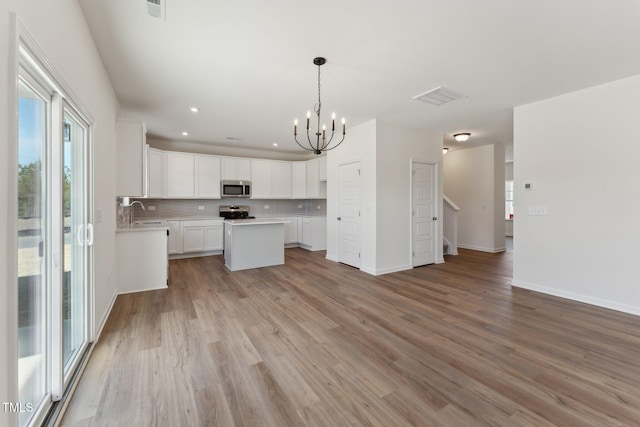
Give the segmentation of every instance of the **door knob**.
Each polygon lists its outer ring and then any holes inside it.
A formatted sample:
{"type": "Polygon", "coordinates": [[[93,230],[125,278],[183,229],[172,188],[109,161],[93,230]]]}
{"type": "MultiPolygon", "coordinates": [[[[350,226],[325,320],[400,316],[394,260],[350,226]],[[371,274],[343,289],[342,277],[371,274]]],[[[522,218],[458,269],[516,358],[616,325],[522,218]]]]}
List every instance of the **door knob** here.
{"type": "Polygon", "coordinates": [[[435,221],[436,219],[437,221],[437,217],[433,216],[435,217],[431,218],[435,221]]]}
{"type": "Polygon", "coordinates": [[[340,221],[341,219],[341,217],[337,217],[337,220],[340,221]]]}

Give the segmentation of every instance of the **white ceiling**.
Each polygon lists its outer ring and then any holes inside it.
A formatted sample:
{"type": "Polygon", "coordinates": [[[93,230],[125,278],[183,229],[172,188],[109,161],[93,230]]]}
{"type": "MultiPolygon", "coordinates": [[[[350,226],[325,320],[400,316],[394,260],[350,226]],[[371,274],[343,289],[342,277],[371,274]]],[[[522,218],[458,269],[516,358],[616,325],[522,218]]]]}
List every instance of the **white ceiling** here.
{"type": "Polygon", "coordinates": [[[439,0],[318,0],[166,0],[166,21],[146,15],[146,0],[79,0],[125,116],[146,120],[151,137],[287,151],[300,150],[293,140],[293,118],[304,119],[307,110],[312,110],[317,98],[317,69],[311,60],[318,55],[328,58],[322,69],[323,114],[328,119],[332,111],[347,118],[347,140],[349,128],[375,118],[416,128],[442,131],[445,135],[444,146],[456,147],[450,136],[459,130],[473,133],[469,144],[505,143],[508,152],[513,139],[512,107],[640,73],[640,1],[634,0],[439,0]],[[440,85],[465,94],[465,98],[438,108],[411,98],[440,85]],[[188,111],[191,105],[200,107],[198,115],[188,111]]]}

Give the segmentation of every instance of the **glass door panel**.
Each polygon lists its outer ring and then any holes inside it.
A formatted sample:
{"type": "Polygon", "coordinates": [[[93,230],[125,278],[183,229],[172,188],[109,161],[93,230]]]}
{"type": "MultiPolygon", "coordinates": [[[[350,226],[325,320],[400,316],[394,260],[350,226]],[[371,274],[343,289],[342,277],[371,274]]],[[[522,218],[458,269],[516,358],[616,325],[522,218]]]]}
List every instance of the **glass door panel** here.
{"type": "Polygon", "coordinates": [[[87,341],[87,298],[88,272],[87,263],[88,247],[91,231],[87,220],[86,169],[87,126],[69,110],[65,109],[63,125],[63,202],[64,246],[63,301],[62,313],[63,321],[63,358],[65,383],[72,370],[87,341]]]}
{"type": "MultiPolygon", "coordinates": [[[[47,248],[49,244],[47,225],[50,221],[47,196],[48,192],[47,171],[47,116],[48,102],[34,87],[21,79],[19,83],[18,118],[18,303],[18,358],[19,401],[37,410],[48,396],[47,368],[49,355],[47,339],[48,319],[48,295],[46,286],[49,282],[47,267],[47,248]]],[[[20,413],[19,421],[21,426],[27,425],[34,413],[25,411],[20,413]]]]}

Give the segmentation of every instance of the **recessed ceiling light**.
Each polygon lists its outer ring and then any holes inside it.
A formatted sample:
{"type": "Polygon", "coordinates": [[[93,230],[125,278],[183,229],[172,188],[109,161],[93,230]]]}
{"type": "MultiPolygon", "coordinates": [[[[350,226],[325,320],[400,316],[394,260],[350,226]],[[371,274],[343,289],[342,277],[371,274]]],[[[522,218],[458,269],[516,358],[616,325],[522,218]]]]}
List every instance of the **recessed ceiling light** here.
{"type": "Polygon", "coordinates": [[[199,108],[194,106],[195,107],[191,107],[190,110],[191,112],[195,113],[199,112],[199,108]]]}
{"type": "Polygon", "coordinates": [[[228,136],[227,138],[228,140],[237,141],[241,141],[242,139],[243,138],[232,137],[228,136]]]}
{"type": "Polygon", "coordinates": [[[189,135],[187,131],[183,131],[182,134],[184,136],[188,136],[189,135]]]}
{"type": "Polygon", "coordinates": [[[278,146],[278,143],[273,143],[273,146],[276,147],[278,146]]]}

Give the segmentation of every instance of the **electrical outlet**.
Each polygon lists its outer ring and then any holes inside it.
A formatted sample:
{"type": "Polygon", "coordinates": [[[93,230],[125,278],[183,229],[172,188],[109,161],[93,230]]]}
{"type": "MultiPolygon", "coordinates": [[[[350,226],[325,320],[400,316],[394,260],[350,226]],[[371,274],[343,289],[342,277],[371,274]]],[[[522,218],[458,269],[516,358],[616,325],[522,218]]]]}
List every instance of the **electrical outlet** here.
{"type": "Polygon", "coordinates": [[[320,210],[321,208],[321,206],[319,205],[317,205],[317,209],[320,210]]]}
{"type": "Polygon", "coordinates": [[[302,204],[298,204],[297,208],[298,206],[298,209],[302,209],[303,207],[303,205],[302,204]]]}
{"type": "Polygon", "coordinates": [[[269,209],[269,205],[264,205],[264,209],[269,209]]]}
{"type": "Polygon", "coordinates": [[[149,207],[148,205],[148,210],[150,211],[154,211],[156,210],[156,206],[152,205],[150,205],[149,207]]]}
{"type": "Polygon", "coordinates": [[[199,205],[198,208],[198,210],[202,211],[205,210],[205,206],[201,205],[199,205]]]}

